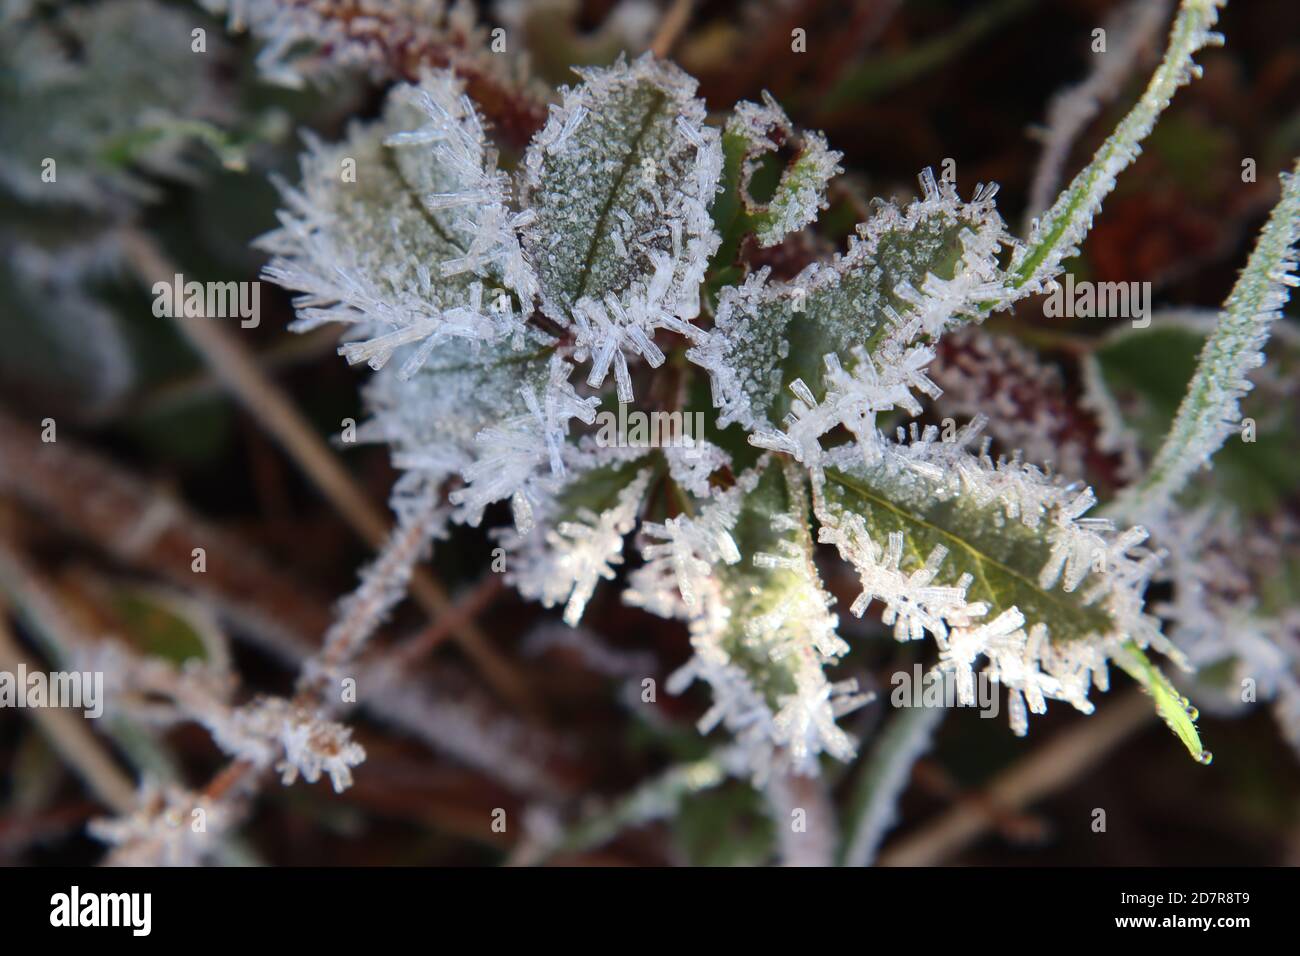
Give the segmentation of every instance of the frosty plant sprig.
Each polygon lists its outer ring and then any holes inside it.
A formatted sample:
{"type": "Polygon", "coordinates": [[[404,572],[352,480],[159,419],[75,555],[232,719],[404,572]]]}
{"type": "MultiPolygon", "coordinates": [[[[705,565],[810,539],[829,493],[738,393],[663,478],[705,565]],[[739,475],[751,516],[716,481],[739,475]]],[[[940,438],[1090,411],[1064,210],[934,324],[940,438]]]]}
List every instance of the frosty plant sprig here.
{"type": "MultiPolygon", "coordinates": [[[[687,623],[695,655],[669,682],[674,692],[702,679],[713,695],[699,730],[727,727],[756,780],[778,773],[816,774],[822,754],[850,761],[857,745],[837,720],[867,699],[852,682],[827,673],[849,651],[818,563],[839,556],[862,581],[852,614],[875,607],[899,641],[930,639],[966,701],[981,669],[1006,688],[1016,734],[1053,699],[1090,713],[1115,661],[1143,685],[1193,757],[1208,762],[1185,702],[1146,653],[1153,650],[1184,664],[1144,601],[1160,557],[1143,530],[1093,516],[1094,492],[1018,455],[993,457],[980,417],[951,434],[898,421],[921,413],[939,391],[926,374],[939,338],[1048,287],[1177,88],[1197,73],[1192,55],[1222,39],[1212,32],[1220,2],[1188,0],[1179,7],[1166,56],[1135,108],[1023,241],[1009,235],[988,184],[966,197],[923,171],[920,197],[904,205],[879,200],[843,251],[786,281],[744,263],[745,240],[771,247],[816,221],[839,161],[820,133],[797,131],[771,97],[714,123],[684,72],[651,56],[579,73],[513,169],[504,167],[475,106],[448,72],[393,89],[380,119],[352,125],[340,143],[309,142],[298,187],[285,187],[281,227],[261,242],[274,256],[265,274],[298,292],[299,329],[333,321],[345,325],[342,355],[372,367],[364,437],[389,444],[408,484],[443,488],[453,520],[476,526],[507,501],[514,521],[493,531],[511,584],[577,624],[597,587],[625,572],[624,602],[687,623]],[[619,403],[652,413],[708,414],[708,432],[671,443],[605,442],[593,427],[598,412],[619,403]],[[629,561],[624,547],[634,531],[640,558],[629,561]]],[[[1277,214],[1294,221],[1293,198],[1277,214]]]]}

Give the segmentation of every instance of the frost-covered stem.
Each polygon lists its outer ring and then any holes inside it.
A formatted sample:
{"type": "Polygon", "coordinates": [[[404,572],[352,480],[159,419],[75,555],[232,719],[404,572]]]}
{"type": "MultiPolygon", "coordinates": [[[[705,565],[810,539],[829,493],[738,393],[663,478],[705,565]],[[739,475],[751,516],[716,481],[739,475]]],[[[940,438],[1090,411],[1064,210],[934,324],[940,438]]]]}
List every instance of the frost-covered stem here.
{"type": "MultiPolygon", "coordinates": [[[[389,523],[343,466],[323,439],[315,432],[282,391],[273,384],[247,350],[212,319],[176,317],[175,321],[180,331],[254,418],[281,446],[360,537],[376,550],[383,547],[389,532],[389,523]]],[[[500,695],[527,710],[529,698],[524,681],[511,664],[495,650],[481,630],[468,620],[455,631],[459,643],[500,695]]],[[[139,231],[126,234],[125,246],[132,265],[145,283],[175,275],[178,271],[151,239],[139,231]]],[[[436,617],[450,611],[453,603],[439,583],[424,569],[416,569],[411,578],[411,593],[426,611],[436,617]]]]}
{"type": "Polygon", "coordinates": [[[1114,40],[1105,53],[1096,55],[1096,65],[1084,81],[1054,97],[1048,111],[1047,123],[1041,135],[1043,150],[1033,178],[1026,215],[1026,232],[1031,218],[1046,209],[1059,183],[1072,146],[1079,134],[1098,113],[1103,103],[1118,95],[1142,53],[1166,19],[1172,0],[1131,0],[1107,20],[1106,31],[1114,40]]]}
{"type": "Polygon", "coordinates": [[[1105,197],[1113,190],[1117,175],[1138,157],[1141,145],[1178,88],[1200,74],[1200,67],[1193,63],[1193,55],[1208,45],[1221,45],[1222,36],[1211,31],[1226,0],[1183,0],[1171,31],[1167,51],[1142,96],[1099,149],[1093,159],[1075,178],[1041,219],[1024,254],[1015,261],[1010,285],[1019,288],[1049,279],[1086,234],[1105,197]]]}
{"type": "Polygon", "coordinates": [[[321,651],[304,664],[298,687],[299,702],[306,706],[323,692],[328,683],[357,658],[365,644],[379,627],[393,607],[405,596],[408,584],[416,564],[424,554],[432,536],[440,530],[444,517],[431,490],[417,507],[403,518],[374,562],[361,573],[361,585],[339,606],[340,615],[327,633],[321,651]]]}
{"type": "Polygon", "coordinates": [[[879,865],[900,866],[930,866],[942,863],[980,837],[995,819],[987,810],[988,803],[1007,811],[1018,810],[1068,785],[1093,766],[1111,750],[1154,719],[1149,700],[1137,690],[1111,703],[1093,716],[1072,726],[994,779],[984,792],[985,800],[963,802],[882,854],[879,865]]]}
{"type": "Polygon", "coordinates": [[[930,748],[933,735],[947,711],[941,707],[917,707],[900,711],[888,724],[863,762],[850,799],[849,817],[845,824],[849,834],[843,854],[843,865],[856,867],[872,865],[881,842],[891,826],[896,822],[896,806],[909,781],[912,768],[920,757],[930,748]]]}
{"type": "Polygon", "coordinates": [[[797,773],[782,773],[769,778],[764,789],[777,838],[776,842],[781,865],[795,867],[827,867],[833,864],[837,835],[837,826],[834,808],[828,794],[824,777],[805,776],[797,773]]]}
{"type": "Polygon", "coordinates": [[[1240,426],[1240,398],[1252,387],[1247,374],[1264,363],[1263,349],[1272,325],[1289,297],[1288,287],[1298,286],[1296,242],[1300,237],[1300,161],[1291,174],[1281,174],[1282,194],[1262,232],[1246,266],[1225,303],[1216,326],[1203,347],[1195,373],[1169,431],[1146,476],[1117,500],[1114,509],[1132,520],[1157,521],[1189,480],[1240,426]]]}
{"type": "MultiPolygon", "coordinates": [[[[161,853],[180,852],[178,839],[164,839],[178,808],[183,821],[194,807],[205,806],[220,816],[223,831],[234,826],[245,813],[246,800],[260,789],[267,769],[273,762],[287,784],[301,775],[313,780],[328,771],[337,792],[351,783],[350,768],[364,759],[364,752],[350,742],[350,736],[338,725],[328,723],[325,716],[339,704],[331,685],[341,668],[353,660],[392,606],[405,595],[407,581],[441,515],[431,495],[410,510],[375,563],[362,573],[360,586],[340,605],[340,616],[327,634],[321,651],[305,662],[293,702],[268,697],[234,710],[216,698],[192,701],[194,712],[186,715],[203,723],[234,758],[197,793],[175,791],[163,798],[144,787],[137,800],[129,800],[119,819],[97,822],[99,837],[116,845],[106,859],[107,865],[169,862],[161,853]],[[314,769],[309,761],[324,758],[314,769]]],[[[215,841],[190,841],[183,860],[197,864],[213,851],[215,841]]],[[[179,693],[176,701],[184,711],[189,709],[179,693]]]]}
{"type": "Polygon", "coordinates": [[[710,757],[673,767],[639,786],[607,806],[589,814],[567,830],[561,830],[525,851],[512,861],[515,865],[536,865],[557,854],[574,854],[597,847],[613,839],[624,830],[673,816],[684,800],[692,795],[720,786],[729,776],[727,765],[736,761],[725,752],[721,757],[710,757]]]}

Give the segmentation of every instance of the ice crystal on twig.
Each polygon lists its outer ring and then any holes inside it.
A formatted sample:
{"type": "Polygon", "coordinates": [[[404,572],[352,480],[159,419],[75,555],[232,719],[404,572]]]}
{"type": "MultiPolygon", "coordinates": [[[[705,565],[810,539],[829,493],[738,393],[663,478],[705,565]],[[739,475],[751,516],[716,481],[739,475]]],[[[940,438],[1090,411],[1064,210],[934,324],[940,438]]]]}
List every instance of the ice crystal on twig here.
{"type": "Polygon", "coordinates": [[[125,866],[194,866],[203,863],[229,826],[229,809],[223,801],[210,799],[201,794],[146,781],[141,787],[135,811],[123,817],[93,820],[88,827],[91,835],[116,849],[109,858],[109,864],[125,866]]]}
{"type": "Polygon", "coordinates": [[[228,753],[257,767],[274,766],[285,786],[294,783],[299,776],[311,783],[318,781],[323,773],[328,776],[336,792],[341,792],[352,784],[352,769],[365,760],[365,750],[352,740],[350,728],[336,722],[324,719],[315,711],[280,698],[267,697],[233,711],[228,722],[213,728],[214,739],[228,753]]]}

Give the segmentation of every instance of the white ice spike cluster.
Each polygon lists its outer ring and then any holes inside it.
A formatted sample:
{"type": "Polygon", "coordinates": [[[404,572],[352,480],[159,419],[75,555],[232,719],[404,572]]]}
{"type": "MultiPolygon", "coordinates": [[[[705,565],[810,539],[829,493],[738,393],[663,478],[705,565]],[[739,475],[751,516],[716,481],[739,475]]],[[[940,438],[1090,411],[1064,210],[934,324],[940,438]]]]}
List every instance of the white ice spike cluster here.
{"type": "Polygon", "coordinates": [[[789,119],[774,98],[765,91],[762,104],[743,102],[737,105],[725,128],[725,147],[742,152],[738,192],[746,212],[754,221],[756,238],[762,246],[772,246],[813,222],[820,211],[827,208],[826,192],[830,180],[843,171],[839,165],[842,154],[829,148],[823,134],[816,131],[796,132],[789,119]],[[756,203],[750,194],[750,184],[763,156],[779,150],[783,146],[793,146],[798,153],[783,172],[771,198],[765,203],[756,203]]]}
{"type": "Polygon", "coordinates": [[[653,474],[651,468],[641,468],[630,481],[619,490],[613,506],[599,512],[586,505],[578,505],[569,517],[545,516],[538,528],[525,535],[511,528],[499,535],[505,547],[507,580],[526,597],[540,601],[546,608],[564,602],[564,621],[571,626],[577,625],[600,580],[613,580],[616,566],[622,564],[624,539],[634,528],[653,474]]]}
{"type": "Polygon", "coordinates": [[[632,400],[628,355],[640,356],[653,367],[663,363],[663,354],[652,340],[658,328],[689,336],[701,334],[690,322],[700,311],[700,286],[719,239],[709,212],[721,173],[722,155],[718,131],[705,125],[705,104],[694,96],[696,82],[674,66],[645,55],[629,65],[621,61],[612,68],[579,70],[583,84],[563,90],[562,100],[532,143],[524,160],[524,198],[536,215],[524,230],[525,249],[536,264],[541,280],[541,308],[549,318],[573,330],[577,360],[591,362],[588,384],[599,388],[611,368],[615,371],[620,401],[632,400]]]}
{"type": "Polygon", "coordinates": [[[872,463],[846,448],[829,457],[815,489],[820,540],[831,544],[856,567],[864,588],[852,611],[860,615],[875,600],[900,641],[932,636],[940,648],[940,668],[955,673],[962,700],[974,700],[974,676],[982,658],[988,661],[988,676],[1009,688],[1012,724],[1017,734],[1026,732],[1025,709],[1041,714],[1047,699],[1060,699],[1090,713],[1089,689],[1108,687],[1107,660],[1148,646],[1182,660],[1141,602],[1160,555],[1140,547],[1148,535],[1140,526],[1119,532],[1109,520],[1083,517],[1096,503],[1091,490],[1060,482],[1017,459],[994,459],[967,449],[983,427],[979,421],[948,442],[938,440],[938,429],[913,430],[911,442],[884,442],[872,463]]]}

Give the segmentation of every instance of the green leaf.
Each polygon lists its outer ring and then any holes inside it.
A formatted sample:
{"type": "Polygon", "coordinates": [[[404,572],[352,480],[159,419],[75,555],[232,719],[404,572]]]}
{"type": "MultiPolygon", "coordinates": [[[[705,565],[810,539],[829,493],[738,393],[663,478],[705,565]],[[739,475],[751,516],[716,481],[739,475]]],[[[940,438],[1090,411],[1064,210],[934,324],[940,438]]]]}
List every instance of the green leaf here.
{"type": "MultiPolygon", "coordinates": [[[[788,762],[796,773],[816,774],[818,755],[824,751],[843,761],[854,755],[854,742],[834,721],[861,703],[854,682],[831,684],[822,668],[837,661],[849,648],[836,634],[837,618],[827,610],[831,602],[814,565],[806,482],[796,465],[768,458],[740,478],[736,486],[708,501],[697,516],[673,518],[663,526],[644,526],[645,532],[671,541],[655,548],[669,549],[636,574],[653,578],[657,563],[678,576],[678,585],[688,606],[695,657],[670,681],[670,689],[682,686],[681,677],[700,677],[712,685],[716,703],[699,725],[705,733],[720,720],[739,736],[757,768],[788,762]],[[725,536],[727,544],[703,561],[700,554],[685,554],[683,543],[725,536]]],[[[658,608],[655,596],[635,578],[628,602],[658,608]]]]}
{"type": "Polygon", "coordinates": [[[832,513],[851,513],[863,516],[874,540],[883,542],[891,532],[903,535],[905,573],[922,568],[936,546],[947,550],[933,584],[953,587],[964,574],[972,577],[966,592],[967,600],[988,602],[988,620],[1012,608],[1019,608],[1027,622],[1047,624],[1053,641],[1072,641],[1100,637],[1112,629],[1111,617],[1101,608],[1084,604],[1082,591],[1067,592],[1059,585],[1045,589],[1038,580],[1053,551],[1047,521],[1035,528],[1008,519],[1001,502],[982,503],[973,495],[950,492],[944,487],[947,479],[930,479],[897,471],[886,464],[826,470],[825,500],[832,513]]]}
{"type": "Polygon", "coordinates": [[[643,295],[653,280],[662,286],[660,302],[671,314],[691,319],[698,311],[698,284],[718,242],[708,212],[722,163],[716,132],[704,126],[704,104],[694,97],[696,83],[677,68],[646,55],[630,65],[621,62],[610,69],[580,69],[584,83],[564,91],[564,101],[532,143],[525,158],[524,201],[537,215],[524,234],[524,248],[538,269],[544,313],[567,326],[580,300],[603,303],[608,296],[625,299],[639,285],[643,295]]]}
{"type": "Polygon", "coordinates": [[[1115,660],[1152,696],[1158,714],[1186,747],[1193,758],[1206,765],[1212,761],[1212,754],[1203,748],[1194,722],[1197,715],[1187,698],[1181,695],[1164,674],[1150,662],[1147,656],[1135,645],[1127,644],[1115,660]]]}
{"type": "Polygon", "coordinates": [[[111,594],[112,604],[122,619],[125,634],[138,651],[180,665],[191,659],[207,661],[225,654],[222,636],[190,608],[175,599],[145,589],[120,587],[111,594]]]}
{"type": "MultiPolygon", "coordinates": [[[[817,490],[817,514],[822,523],[821,540],[833,543],[858,570],[865,590],[853,609],[860,614],[873,599],[884,603],[884,618],[901,641],[933,634],[940,647],[940,669],[955,671],[962,697],[971,696],[977,659],[987,657],[989,676],[1012,689],[1010,712],[1013,729],[1025,733],[1028,710],[1042,713],[1047,699],[1064,699],[1086,713],[1094,709],[1087,697],[1092,686],[1106,687],[1106,659],[1116,656],[1126,667],[1131,648],[1152,646],[1174,654],[1156,619],[1143,610],[1143,596],[1157,561],[1139,546],[1147,534],[1142,529],[1116,530],[1108,523],[1081,517],[1093,503],[1091,491],[1057,483],[1019,460],[992,462],[962,450],[975,435],[970,429],[952,444],[935,441],[937,429],[906,446],[887,443],[872,463],[846,451],[837,454],[817,490]]],[[[1166,683],[1153,668],[1143,676],[1171,726],[1186,743],[1186,728],[1166,711],[1166,683]]]]}
{"type": "Polygon", "coordinates": [[[771,246],[815,220],[819,210],[826,207],[826,193],[830,178],[842,171],[837,162],[843,155],[829,149],[821,132],[797,132],[775,100],[765,92],[763,104],[739,103],[722,135],[723,163],[722,187],[712,207],[713,219],[724,240],[713,264],[715,270],[733,265],[742,238],[755,233],[761,246],[771,246]],[[792,155],[788,162],[780,158],[779,149],[791,150],[792,155]]]}
{"type": "MultiPolygon", "coordinates": [[[[959,202],[950,187],[936,185],[928,173],[921,178],[927,195],[902,209],[883,202],[872,219],[861,225],[847,252],[827,264],[815,263],[790,282],[769,280],[765,271],[751,276],[742,286],[723,289],[712,339],[688,352],[691,359],[706,368],[712,377],[715,407],[721,409],[720,424],[736,421],[749,430],[764,422],[778,426],[792,405],[791,383],[800,378],[817,397],[825,394],[825,355],[833,352],[850,372],[860,363],[855,348],[871,353],[886,335],[898,329],[902,319],[916,314],[927,301],[923,288],[931,275],[941,282],[961,276],[965,282],[998,277],[996,255],[1004,235],[1001,220],[993,210],[990,192],[969,203],[959,202]]],[[[961,318],[963,301],[946,301],[942,316],[928,316],[940,323],[961,318]]],[[[923,332],[936,330],[922,321],[923,332]]]]}

